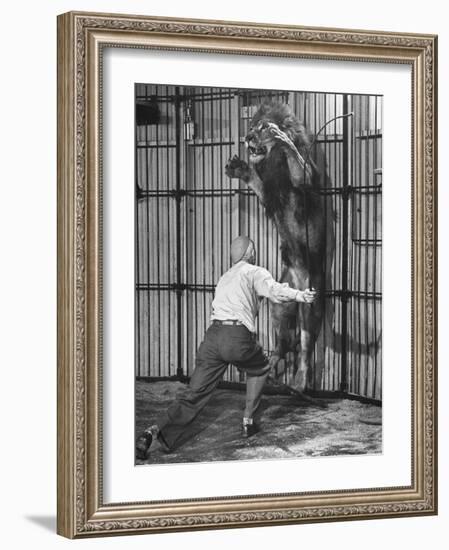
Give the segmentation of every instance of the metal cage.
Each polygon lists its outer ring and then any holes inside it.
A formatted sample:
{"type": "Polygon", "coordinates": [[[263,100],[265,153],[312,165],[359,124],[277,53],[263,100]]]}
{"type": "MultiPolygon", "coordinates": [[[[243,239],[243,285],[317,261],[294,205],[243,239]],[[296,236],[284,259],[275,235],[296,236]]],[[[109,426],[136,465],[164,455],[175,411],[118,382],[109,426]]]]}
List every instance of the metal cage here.
{"type": "MultiPolygon", "coordinates": [[[[277,232],[254,193],[242,183],[225,175],[224,166],[234,153],[245,159],[244,139],[251,119],[261,102],[269,98],[288,103],[316,139],[316,144],[325,154],[330,184],[321,191],[325,200],[327,223],[333,224],[335,238],[333,258],[328,258],[329,284],[326,293],[326,315],[314,354],[314,390],[336,392],[380,401],[382,389],[381,329],[382,325],[382,96],[370,95],[207,88],[136,84],[135,191],[136,195],[135,226],[136,335],[135,356],[136,377],[188,377],[194,368],[195,354],[208,325],[214,289],[220,275],[230,267],[229,248],[231,239],[244,232],[256,242],[258,262],[278,278],[282,272],[277,232]],[[353,114],[336,120],[341,114],[353,114]]],[[[258,319],[258,336],[268,355],[275,346],[268,305],[263,302],[258,319]]],[[[242,375],[231,364],[225,377],[227,381],[243,382],[242,375]]]]}

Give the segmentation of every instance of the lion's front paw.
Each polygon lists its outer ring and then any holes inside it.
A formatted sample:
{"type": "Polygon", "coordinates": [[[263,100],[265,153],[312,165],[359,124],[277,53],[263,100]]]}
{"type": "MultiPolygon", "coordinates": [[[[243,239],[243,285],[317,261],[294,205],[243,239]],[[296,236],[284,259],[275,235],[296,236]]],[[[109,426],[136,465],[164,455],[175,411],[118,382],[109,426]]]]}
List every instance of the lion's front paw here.
{"type": "Polygon", "coordinates": [[[229,160],[225,167],[225,172],[228,177],[233,178],[238,178],[247,181],[249,180],[250,173],[250,169],[247,163],[235,155],[235,156],[230,159],[229,160]]]}
{"type": "Polygon", "coordinates": [[[271,136],[275,139],[279,141],[281,141],[285,143],[290,147],[295,147],[292,141],[287,134],[280,129],[277,125],[273,123],[269,123],[268,126],[271,136]]]}

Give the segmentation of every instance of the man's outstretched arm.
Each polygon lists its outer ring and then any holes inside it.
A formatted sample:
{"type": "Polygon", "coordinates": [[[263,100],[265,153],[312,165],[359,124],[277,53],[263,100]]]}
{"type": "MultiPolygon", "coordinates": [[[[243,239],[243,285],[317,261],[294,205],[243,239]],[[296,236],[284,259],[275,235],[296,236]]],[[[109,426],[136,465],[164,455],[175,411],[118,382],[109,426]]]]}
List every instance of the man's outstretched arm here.
{"type": "Polygon", "coordinates": [[[316,299],[316,291],[312,289],[300,290],[291,288],[287,283],[280,283],[275,280],[269,272],[269,271],[263,268],[259,268],[254,274],[254,287],[258,295],[268,298],[271,302],[278,303],[293,301],[311,303],[316,299]]]}

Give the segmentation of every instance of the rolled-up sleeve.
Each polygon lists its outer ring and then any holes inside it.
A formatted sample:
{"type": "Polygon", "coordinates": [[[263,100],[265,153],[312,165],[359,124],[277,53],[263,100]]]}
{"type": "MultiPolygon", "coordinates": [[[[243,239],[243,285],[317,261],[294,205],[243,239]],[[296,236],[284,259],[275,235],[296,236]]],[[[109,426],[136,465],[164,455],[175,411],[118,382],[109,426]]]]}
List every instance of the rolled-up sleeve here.
{"type": "Polygon", "coordinates": [[[287,283],[280,283],[275,280],[269,272],[269,271],[263,268],[259,268],[254,273],[254,288],[259,296],[268,298],[271,301],[275,303],[279,303],[291,301],[295,301],[299,290],[291,288],[287,283]]]}

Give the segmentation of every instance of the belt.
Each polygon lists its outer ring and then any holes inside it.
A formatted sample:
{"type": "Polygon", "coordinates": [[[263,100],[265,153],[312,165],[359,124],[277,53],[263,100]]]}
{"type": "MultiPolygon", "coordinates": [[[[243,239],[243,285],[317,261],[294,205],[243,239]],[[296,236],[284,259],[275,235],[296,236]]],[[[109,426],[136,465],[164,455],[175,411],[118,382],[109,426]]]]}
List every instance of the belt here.
{"type": "Polygon", "coordinates": [[[213,320],[212,323],[216,325],[243,325],[243,323],[237,320],[213,320]]]}

